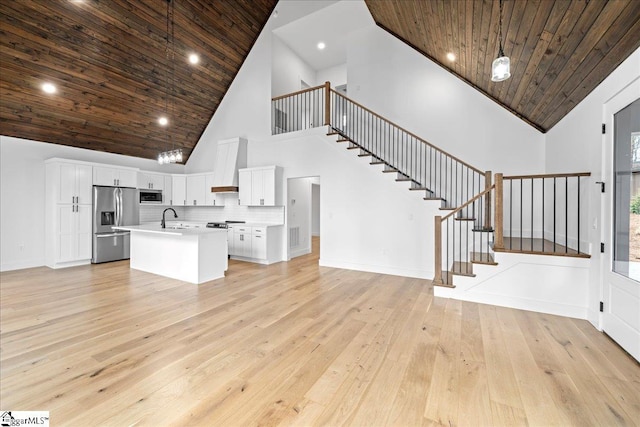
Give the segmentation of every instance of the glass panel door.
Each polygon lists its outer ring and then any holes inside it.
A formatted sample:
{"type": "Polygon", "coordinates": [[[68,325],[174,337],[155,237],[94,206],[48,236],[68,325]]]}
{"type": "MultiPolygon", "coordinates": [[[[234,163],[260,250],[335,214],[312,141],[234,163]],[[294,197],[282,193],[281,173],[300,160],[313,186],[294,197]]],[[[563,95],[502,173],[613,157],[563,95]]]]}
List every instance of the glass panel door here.
{"type": "Polygon", "coordinates": [[[614,115],[614,175],[615,179],[614,188],[614,251],[613,270],[617,273],[640,282],[640,98],[614,115]]]}

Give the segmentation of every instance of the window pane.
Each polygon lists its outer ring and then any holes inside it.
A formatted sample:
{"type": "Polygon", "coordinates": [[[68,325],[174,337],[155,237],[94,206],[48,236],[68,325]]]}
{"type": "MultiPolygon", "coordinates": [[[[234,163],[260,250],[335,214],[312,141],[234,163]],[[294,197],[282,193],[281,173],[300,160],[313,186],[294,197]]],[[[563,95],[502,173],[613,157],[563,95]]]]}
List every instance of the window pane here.
{"type": "Polygon", "coordinates": [[[613,270],[640,282],[640,99],[614,115],[614,133],[615,141],[614,152],[615,194],[614,217],[614,257],[613,270]]]}

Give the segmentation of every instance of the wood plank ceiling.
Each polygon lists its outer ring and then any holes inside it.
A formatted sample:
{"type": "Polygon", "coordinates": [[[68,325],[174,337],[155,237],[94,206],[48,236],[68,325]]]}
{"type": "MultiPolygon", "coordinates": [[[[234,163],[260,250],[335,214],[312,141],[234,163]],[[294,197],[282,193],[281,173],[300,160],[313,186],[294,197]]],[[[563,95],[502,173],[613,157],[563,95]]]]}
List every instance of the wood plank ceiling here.
{"type": "MultiPolygon", "coordinates": [[[[0,2],[0,134],[146,158],[155,158],[158,152],[174,147],[184,149],[185,163],[278,1],[274,0],[173,0],[174,16],[175,61],[167,62],[167,2],[160,0],[21,0],[0,2]],[[169,97],[174,116],[166,129],[158,125],[157,119],[164,111],[171,66],[175,67],[175,90],[169,97]],[[39,87],[45,80],[56,84],[60,91],[54,95],[44,94],[39,87]],[[185,56],[193,50],[202,58],[198,66],[188,65],[185,56]]],[[[499,1],[407,0],[365,0],[377,24],[441,65],[543,132],[549,130],[640,45],[640,0],[521,0],[504,1],[504,51],[511,59],[511,79],[497,84],[490,81],[490,66],[498,50],[499,1]],[[458,58],[453,63],[446,61],[446,52],[454,52],[458,58]]]]}
{"type": "Polygon", "coordinates": [[[511,60],[511,78],[502,82],[491,82],[491,64],[498,54],[499,1],[495,0],[469,1],[448,0],[365,0],[376,24],[456,75],[541,131],[546,132],[564,117],[622,62],[640,46],[640,0],[505,0],[503,4],[503,40],[504,52],[511,60]],[[446,56],[449,51],[457,55],[454,62],[448,61],[446,56]]]}
{"type": "Polygon", "coordinates": [[[175,0],[171,3],[161,0],[19,0],[0,2],[0,134],[145,158],[156,158],[158,152],[174,147],[183,149],[185,162],[211,118],[273,10],[278,0],[175,0]],[[167,7],[173,4],[173,61],[168,61],[167,46],[167,7]],[[41,84],[46,81],[53,83],[59,88],[55,96],[42,93],[41,84]],[[170,125],[162,128],[156,121],[165,109],[169,110],[170,125]],[[199,65],[190,65],[186,58],[191,51],[200,55],[199,65]],[[171,82],[171,67],[175,73],[175,87],[171,82]]]}

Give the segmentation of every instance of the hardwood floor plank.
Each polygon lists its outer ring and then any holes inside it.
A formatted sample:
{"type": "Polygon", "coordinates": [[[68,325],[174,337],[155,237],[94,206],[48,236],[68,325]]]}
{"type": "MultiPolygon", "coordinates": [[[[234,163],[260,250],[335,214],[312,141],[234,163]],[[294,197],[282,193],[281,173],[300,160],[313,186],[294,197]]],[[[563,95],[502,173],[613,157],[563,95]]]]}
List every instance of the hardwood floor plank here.
{"type": "Polygon", "coordinates": [[[427,280],[318,267],[318,241],[314,238],[314,253],[287,262],[265,266],[231,260],[226,277],[197,286],[129,269],[127,261],[54,270],[39,268],[0,273],[0,401],[6,410],[48,410],[57,425],[83,426],[158,425],[326,426],[519,425],[634,425],[640,417],[640,365],[608,338],[585,321],[433,297],[433,287],[427,280]]]}

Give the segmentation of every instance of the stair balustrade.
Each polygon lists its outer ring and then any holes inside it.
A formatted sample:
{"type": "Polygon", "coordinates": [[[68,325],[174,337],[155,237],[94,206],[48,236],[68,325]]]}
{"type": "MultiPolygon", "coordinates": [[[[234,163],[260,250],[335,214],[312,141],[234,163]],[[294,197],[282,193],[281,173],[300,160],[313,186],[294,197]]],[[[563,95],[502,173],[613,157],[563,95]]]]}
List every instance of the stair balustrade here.
{"type": "Polygon", "coordinates": [[[272,98],[272,134],[279,134],[328,125],[329,133],[339,135],[338,142],[348,142],[348,148],[359,150],[359,156],[371,156],[371,164],[383,164],[385,172],[397,173],[397,181],[411,182],[411,190],[425,191],[425,200],[440,200],[442,209],[452,211],[444,216],[436,216],[434,226],[435,262],[434,285],[453,286],[452,275],[473,276],[473,264],[495,264],[493,253],[501,251],[588,257],[583,240],[585,235],[586,211],[583,206],[585,186],[581,182],[591,175],[586,173],[508,176],[498,173],[493,183],[490,171],[484,172],[453,156],[334,90],[327,82],[323,85],[272,98]]]}
{"type": "Polygon", "coordinates": [[[587,214],[585,193],[589,187],[583,183],[591,176],[587,173],[577,173],[508,176],[496,175],[496,184],[503,189],[500,206],[496,206],[496,214],[501,216],[502,226],[496,225],[496,231],[494,251],[503,251],[588,257],[586,239],[587,233],[587,214]]]}

